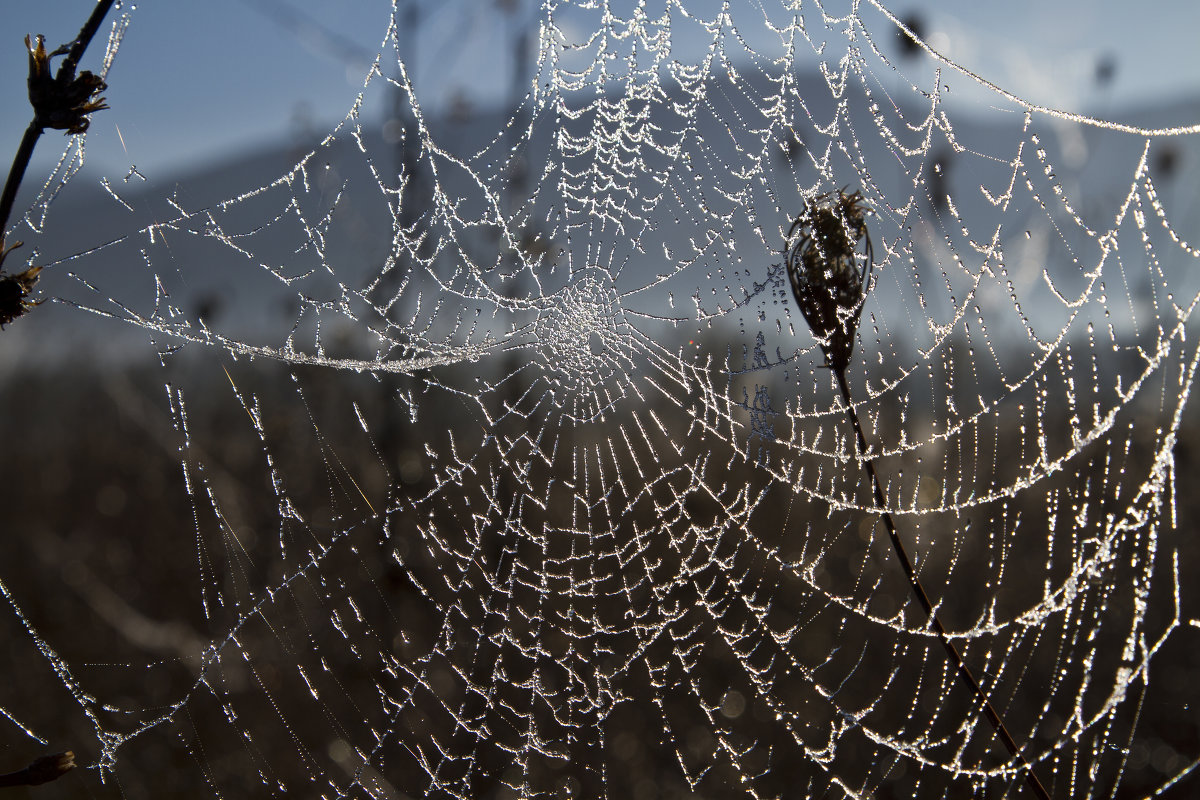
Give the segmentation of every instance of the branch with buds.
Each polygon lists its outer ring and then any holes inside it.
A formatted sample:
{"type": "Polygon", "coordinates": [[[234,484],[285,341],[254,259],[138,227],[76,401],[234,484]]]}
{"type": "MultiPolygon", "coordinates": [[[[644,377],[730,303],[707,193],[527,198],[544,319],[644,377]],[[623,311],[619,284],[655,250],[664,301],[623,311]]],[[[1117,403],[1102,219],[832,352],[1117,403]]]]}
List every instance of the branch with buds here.
{"type": "MultiPolygon", "coordinates": [[[[34,116],[22,138],[0,197],[0,271],[6,255],[23,243],[19,241],[5,247],[4,236],[19,187],[29,164],[38,139],[47,128],[64,130],[68,134],[83,134],[90,124],[89,113],[107,108],[99,93],[107,87],[102,78],[86,70],[76,74],[77,65],[114,0],[100,0],[76,38],[69,44],[47,53],[44,36],[24,37],[29,60],[28,93],[34,116]],[[66,55],[55,75],[51,75],[50,62],[53,57],[66,55]]],[[[24,314],[38,303],[28,299],[41,267],[31,267],[18,274],[0,273],[0,327],[24,314]]]]}

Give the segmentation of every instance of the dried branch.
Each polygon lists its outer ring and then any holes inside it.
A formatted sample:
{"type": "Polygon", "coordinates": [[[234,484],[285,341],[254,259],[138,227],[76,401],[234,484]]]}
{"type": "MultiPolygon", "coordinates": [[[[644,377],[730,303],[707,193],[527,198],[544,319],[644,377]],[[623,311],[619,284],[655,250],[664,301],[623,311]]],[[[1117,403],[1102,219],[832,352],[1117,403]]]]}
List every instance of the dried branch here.
{"type": "MultiPolygon", "coordinates": [[[[5,247],[4,235],[20,186],[39,138],[46,128],[61,129],[70,134],[85,133],[90,122],[88,114],[107,107],[97,95],[107,86],[102,79],[86,70],[76,75],[78,63],[112,5],[114,0],[98,0],[97,5],[73,42],[48,53],[45,49],[43,36],[37,35],[35,45],[27,35],[25,41],[29,56],[28,92],[34,115],[20,142],[0,197],[0,270],[6,254],[23,243],[17,242],[5,247]],[[66,55],[54,77],[50,76],[50,61],[55,55],[66,55]]],[[[38,268],[32,268],[16,275],[0,274],[0,326],[23,314],[36,304],[27,299],[36,281],[38,268]]]]}

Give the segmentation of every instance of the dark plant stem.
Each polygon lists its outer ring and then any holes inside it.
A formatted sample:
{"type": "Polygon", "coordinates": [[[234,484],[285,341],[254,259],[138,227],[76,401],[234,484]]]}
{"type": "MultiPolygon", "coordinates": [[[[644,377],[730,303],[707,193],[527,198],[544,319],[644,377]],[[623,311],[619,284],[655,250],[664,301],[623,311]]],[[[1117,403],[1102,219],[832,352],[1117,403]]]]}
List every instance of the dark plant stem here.
{"type": "Polygon", "coordinates": [[[8,175],[0,201],[0,238],[5,230],[15,201],[16,195],[32,156],[37,141],[44,129],[35,121],[27,127],[21,140],[8,175]]]}
{"type": "Polygon", "coordinates": [[[60,68],[57,77],[62,75],[73,76],[76,68],[90,42],[98,30],[108,12],[113,4],[113,0],[98,0],[97,4],[92,13],[78,34],[60,68]]]}
{"type": "MultiPolygon", "coordinates": [[[[0,197],[0,239],[6,229],[19,187],[29,164],[37,141],[45,129],[37,114],[27,128],[19,146],[5,183],[3,193],[0,197]]],[[[56,81],[69,83],[74,77],[76,67],[113,4],[113,0],[98,0],[96,6],[71,46],[56,75],[56,81]]]]}
{"type": "Polygon", "coordinates": [[[856,433],[858,450],[871,481],[876,505],[879,509],[893,548],[909,582],[935,633],[945,649],[960,679],[974,694],[982,710],[1011,756],[1021,765],[1029,787],[1039,800],[1050,800],[1050,795],[1020,751],[1015,741],[1007,729],[1002,718],[971,671],[934,611],[934,607],[922,585],[897,531],[890,513],[886,509],[884,494],[871,457],[862,426],[854,409],[844,369],[832,368],[846,407],[847,414],[856,433]]]}

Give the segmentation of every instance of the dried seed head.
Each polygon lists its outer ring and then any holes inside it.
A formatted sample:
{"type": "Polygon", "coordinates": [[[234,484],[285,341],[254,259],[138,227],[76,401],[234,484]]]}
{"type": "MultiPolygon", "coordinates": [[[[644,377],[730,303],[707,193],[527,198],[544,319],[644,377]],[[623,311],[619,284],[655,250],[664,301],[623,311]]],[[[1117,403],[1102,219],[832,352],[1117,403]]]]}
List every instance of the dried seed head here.
{"type": "Polygon", "coordinates": [[[21,246],[22,242],[14,242],[11,246],[5,247],[2,239],[0,239],[0,328],[22,315],[41,302],[28,299],[37,281],[41,266],[30,267],[22,272],[15,274],[7,274],[3,272],[2,267],[4,261],[11,251],[21,246]]]}
{"type": "Polygon", "coordinates": [[[825,353],[828,367],[843,371],[849,362],[873,261],[873,252],[864,217],[871,212],[860,192],[848,194],[841,190],[835,195],[826,193],[807,201],[803,210],[793,223],[786,240],[785,263],[794,295],[805,318],[825,353]],[[865,240],[866,245],[862,265],[858,251],[859,243],[865,240]]]}
{"type": "Polygon", "coordinates": [[[89,113],[108,108],[103,97],[96,96],[108,87],[103,79],[86,70],[76,75],[72,67],[67,74],[51,75],[50,58],[65,51],[47,52],[44,45],[44,36],[38,35],[34,41],[27,35],[24,41],[28,50],[29,72],[27,83],[30,102],[35,111],[36,121],[41,127],[65,130],[69,134],[83,134],[90,125],[89,113]]]}
{"type": "Polygon", "coordinates": [[[31,786],[43,784],[54,780],[76,767],[74,754],[71,750],[64,752],[38,758],[26,768],[26,784],[31,786]]]}

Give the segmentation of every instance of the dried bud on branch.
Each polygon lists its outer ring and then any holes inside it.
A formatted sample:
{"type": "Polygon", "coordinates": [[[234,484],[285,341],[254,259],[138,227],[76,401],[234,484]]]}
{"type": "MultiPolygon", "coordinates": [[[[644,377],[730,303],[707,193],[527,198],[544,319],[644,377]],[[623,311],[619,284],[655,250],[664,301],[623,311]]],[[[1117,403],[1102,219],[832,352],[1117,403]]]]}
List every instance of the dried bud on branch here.
{"type": "Polygon", "coordinates": [[[36,121],[41,127],[65,130],[69,134],[83,134],[89,126],[88,113],[108,108],[103,99],[94,97],[108,86],[100,77],[86,70],[76,76],[73,69],[65,71],[61,70],[57,78],[51,75],[49,61],[53,56],[63,54],[59,51],[47,53],[42,35],[37,35],[35,47],[29,36],[24,37],[29,53],[29,67],[28,86],[29,98],[36,115],[36,121]]]}
{"type": "MultiPolygon", "coordinates": [[[[34,266],[16,274],[5,274],[0,270],[0,328],[25,313],[31,308],[38,305],[39,301],[31,301],[27,298],[32,291],[42,267],[34,266]]],[[[15,242],[6,248],[0,240],[0,266],[2,266],[6,256],[14,249],[21,246],[22,242],[15,242]]]]}

